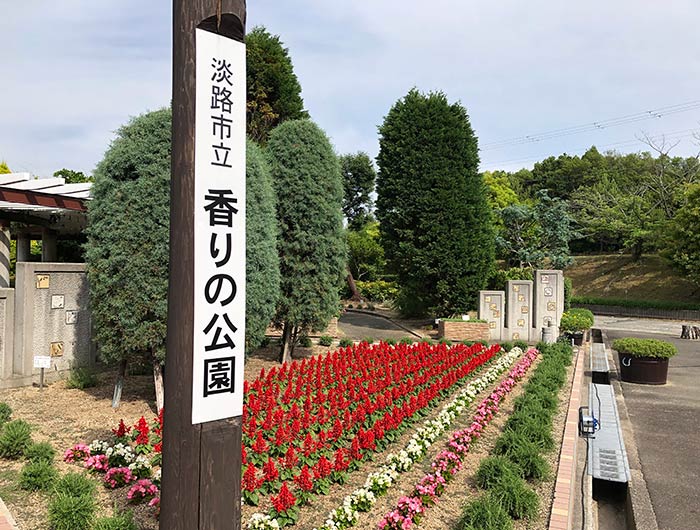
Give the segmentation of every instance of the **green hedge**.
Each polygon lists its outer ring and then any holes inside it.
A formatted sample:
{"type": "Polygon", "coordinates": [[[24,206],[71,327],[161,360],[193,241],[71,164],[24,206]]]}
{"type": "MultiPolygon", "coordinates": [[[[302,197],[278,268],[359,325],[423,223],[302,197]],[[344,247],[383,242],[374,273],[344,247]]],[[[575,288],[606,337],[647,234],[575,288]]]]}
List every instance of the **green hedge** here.
{"type": "Polygon", "coordinates": [[[618,353],[636,357],[644,357],[667,358],[672,357],[678,353],[676,346],[670,343],[654,339],[630,338],[617,339],[613,341],[613,347],[618,353]]]}
{"type": "Polygon", "coordinates": [[[571,309],[563,314],[560,321],[560,330],[564,332],[575,333],[582,332],[592,327],[594,323],[594,315],[589,309],[571,309]]]}
{"type": "Polygon", "coordinates": [[[367,282],[356,280],[355,282],[356,286],[362,297],[368,300],[378,302],[390,301],[395,299],[398,293],[398,288],[396,282],[389,282],[381,280],[371,282],[367,282]]]}
{"type": "Polygon", "coordinates": [[[594,305],[615,306],[631,308],[637,308],[671,310],[700,310],[700,304],[696,303],[650,300],[634,300],[611,298],[605,298],[581,296],[574,296],[571,300],[571,304],[584,305],[594,305]]]}

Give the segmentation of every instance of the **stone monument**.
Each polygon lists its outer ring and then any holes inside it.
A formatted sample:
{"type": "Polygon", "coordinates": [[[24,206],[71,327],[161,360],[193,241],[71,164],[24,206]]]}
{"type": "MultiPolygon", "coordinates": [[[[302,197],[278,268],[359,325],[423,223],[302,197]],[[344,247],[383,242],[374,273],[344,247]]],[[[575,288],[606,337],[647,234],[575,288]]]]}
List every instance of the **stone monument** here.
{"type": "Polygon", "coordinates": [[[535,273],[533,333],[532,338],[540,340],[542,333],[542,328],[550,326],[555,327],[555,336],[558,336],[558,331],[560,320],[564,310],[564,279],[562,270],[537,270],[535,273]]]}
{"type": "Polygon", "coordinates": [[[479,319],[486,321],[489,326],[489,341],[502,341],[504,336],[504,329],[505,291],[479,291],[479,319]]]}
{"type": "Polygon", "coordinates": [[[533,312],[533,282],[529,280],[511,280],[507,282],[507,329],[505,334],[506,340],[523,340],[527,342],[531,341],[531,336],[533,312]]]}

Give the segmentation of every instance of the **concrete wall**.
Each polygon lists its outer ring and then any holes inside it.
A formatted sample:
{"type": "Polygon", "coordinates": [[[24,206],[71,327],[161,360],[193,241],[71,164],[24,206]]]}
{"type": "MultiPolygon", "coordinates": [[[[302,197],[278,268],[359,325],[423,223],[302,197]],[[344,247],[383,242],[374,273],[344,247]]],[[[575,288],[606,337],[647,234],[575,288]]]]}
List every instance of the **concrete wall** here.
{"type": "Polygon", "coordinates": [[[547,326],[549,321],[555,329],[554,336],[558,336],[558,329],[564,306],[564,279],[562,270],[537,270],[535,273],[535,284],[533,332],[533,337],[541,337],[542,328],[547,326]]]}
{"type": "Polygon", "coordinates": [[[15,290],[11,288],[2,288],[0,291],[0,379],[4,380],[12,376],[13,368],[14,342],[14,318],[15,290]]]}
{"type": "Polygon", "coordinates": [[[17,262],[15,290],[14,341],[12,364],[13,385],[30,384],[32,377],[39,373],[33,366],[33,355],[52,355],[52,368],[47,371],[48,380],[57,378],[60,373],[74,366],[89,366],[94,363],[95,353],[91,337],[91,323],[87,279],[84,264],[29,262],[17,262]]]}

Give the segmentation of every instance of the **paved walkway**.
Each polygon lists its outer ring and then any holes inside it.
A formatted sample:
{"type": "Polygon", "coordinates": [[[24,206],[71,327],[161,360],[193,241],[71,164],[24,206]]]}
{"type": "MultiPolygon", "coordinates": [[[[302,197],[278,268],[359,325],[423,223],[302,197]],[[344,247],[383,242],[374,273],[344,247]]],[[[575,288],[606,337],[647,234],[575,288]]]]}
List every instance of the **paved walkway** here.
{"type": "Polygon", "coordinates": [[[409,332],[401,328],[389,320],[384,318],[365,313],[349,312],[342,313],[338,323],[340,329],[348,339],[361,340],[370,337],[375,340],[386,339],[400,339],[407,336],[412,336],[409,332]]]}
{"type": "Polygon", "coordinates": [[[625,402],[633,428],[642,468],[658,523],[661,530],[688,530],[700,528],[700,358],[700,341],[679,340],[681,322],[656,320],[607,317],[596,317],[596,326],[605,330],[609,341],[625,336],[660,339],[672,342],[679,348],[679,354],[670,361],[667,385],[659,386],[621,383],[625,402]]]}

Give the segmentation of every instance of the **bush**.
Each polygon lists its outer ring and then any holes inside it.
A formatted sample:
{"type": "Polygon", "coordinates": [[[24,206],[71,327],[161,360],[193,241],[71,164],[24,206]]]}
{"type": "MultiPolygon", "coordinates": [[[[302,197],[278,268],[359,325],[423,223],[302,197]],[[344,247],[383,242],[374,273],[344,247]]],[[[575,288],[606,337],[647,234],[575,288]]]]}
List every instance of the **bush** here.
{"type": "Polygon", "coordinates": [[[489,495],[487,495],[472,501],[466,506],[456,527],[457,530],[512,530],[513,526],[512,521],[508,514],[498,502],[489,495]]]}
{"type": "Polygon", "coordinates": [[[319,338],[319,345],[326,347],[328,347],[332,345],[333,341],[333,337],[332,337],[328,335],[324,335],[319,338]]]}
{"type": "Polygon", "coordinates": [[[635,357],[669,358],[675,356],[678,352],[676,346],[670,343],[654,339],[624,338],[613,340],[613,347],[618,353],[635,357]]]}
{"type": "Polygon", "coordinates": [[[31,445],[24,451],[24,455],[27,460],[31,462],[41,462],[39,461],[53,463],[56,452],[50,443],[46,442],[42,442],[40,443],[35,443],[31,445]]]}
{"type": "Polygon", "coordinates": [[[304,348],[308,348],[312,346],[312,342],[308,335],[304,334],[302,334],[299,339],[299,346],[303,347],[304,348]]]}
{"type": "Polygon", "coordinates": [[[39,461],[30,462],[25,465],[20,473],[19,484],[23,490],[33,491],[42,490],[46,491],[53,485],[58,476],[58,473],[53,464],[44,460],[39,461]]]}
{"type": "Polygon", "coordinates": [[[491,489],[501,480],[505,477],[516,477],[520,475],[520,470],[515,464],[505,457],[499,456],[494,456],[483,459],[476,473],[476,482],[478,486],[484,489],[491,489]]]}
{"type": "Polygon", "coordinates": [[[564,332],[573,333],[579,333],[589,329],[594,325],[594,317],[592,312],[586,309],[572,309],[562,314],[560,325],[560,330],[564,332]]]}
{"type": "Polygon", "coordinates": [[[549,463],[541,456],[536,448],[528,445],[529,446],[516,447],[509,458],[519,470],[522,477],[528,480],[545,480],[550,476],[551,470],[549,463]]]}
{"type": "Polygon", "coordinates": [[[95,482],[83,474],[75,472],[71,472],[62,476],[56,483],[54,488],[57,494],[61,494],[73,497],[90,497],[94,496],[96,490],[96,486],[95,482]]]}
{"type": "Polygon", "coordinates": [[[551,426],[548,424],[539,423],[534,421],[524,422],[514,428],[507,428],[504,432],[504,434],[511,432],[526,437],[529,441],[537,446],[540,451],[551,451],[554,447],[555,444],[551,434],[551,426]]]}
{"type": "Polygon", "coordinates": [[[537,514],[539,506],[539,499],[536,493],[530,488],[527,485],[521,477],[504,476],[501,480],[496,483],[489,493],[498,504],[512,517],[516,519],[529,518],[537,514]]]}
{"type": "Polygon", "coordinates": [[[9,421],[12,413],[12,409],[8,404],[4,402],[0,402],[0,427],[4,424],[9,421]]]}
{"type": "Polygon", "coordinates": [[[520,340],[514,340],[513,343],[514,347],[517,347],[524,351],[526,351],[528,349],[528,345],[526,341],[520,340]]]}
{"type": "Polygon", "coordinates": [[[354,344],[352,340],[347,338],[342,338],[341,340],[340,338],[339,345],[341,347],[350,347],[354,344]]]}
{"type": "Polygon", "coordinates": [[[130,510],[125,512],[116,512],[113,517],[106,517],[98,518],[94,523],[91,530],[139,530],[137,525],[133,518],[133,514],[130,510]]]}
{"type": "Polygon", "coordinates": [[[571,308],[571,302],[573,290],[573,283],[570,278],[564,277],[564,311],[569,311],[571,308]]]}
{"type": "Polygon", "coordinates": [[[95,502],[92,497],[84,495],[80,496],[73,496],[63,493],[57,493],[49,504],[48,513],[49,525],[52,530],[89,530],[93,521],[94,514],[96,507],[95,502]]]}
{"type": "Polygon", "coordinates": [[[89,368],[76,368],[71,370],[70,374],[66,382],[66,388],[75,389],[83,389],[97,386],[98,381],[96,376],[89,368]]]}
{"type": "Polygon", "coordinates": [[[23,420],[14,420],[4,425],[0,438],[0,456],[11,459],[15,459],[21,457],[32,442],[31,437],[31,428],[29,424],[23,420]]]}
{"type": "Polygon", "coordinates": [[[504,341],[500,343],[501,346],[504,351],[508,352],[512,350],[514,346],[513,342],[508,341],[504,341]]]}
{"type": "Polygon", "coordinates": [[[382,302],[394,300],[399,292],[396,283],[381,280],[375,281],[367,281],[367,282],[356,280],[355,284],[362,297],[365,299],[376,302],[382,302]]]}
{"type": "Polygon", "coordinates": [[[514,461],[514,456],[520,448],[524,447],[534,451],[539,452],[538,447],[526,437],[524,435],[511,431],[505,431],[497,440],[493,450],[493,454],[505,456],[514,461]]]}
{"type": "Polygon", "coordinates": [[[649,300],[634,300],[610,298],[604,298],[580,296],[574,296],[571,300],[572,305],[596,305],[615,306],[633,308],[666,309],[669,310],[700,310],[700,303],[667,301],[649,300]]]}
{"type": "Polygon", "coordinates": [[[494,271],[489,281],[489,290],[506,290],[508,280],[525,280],[534,281],[534,269],[530,268],[524,268],[515,267],[507,269],[499,269],[494,271]]]}

